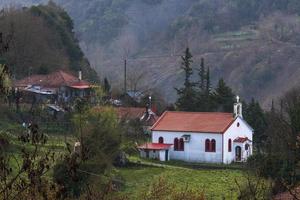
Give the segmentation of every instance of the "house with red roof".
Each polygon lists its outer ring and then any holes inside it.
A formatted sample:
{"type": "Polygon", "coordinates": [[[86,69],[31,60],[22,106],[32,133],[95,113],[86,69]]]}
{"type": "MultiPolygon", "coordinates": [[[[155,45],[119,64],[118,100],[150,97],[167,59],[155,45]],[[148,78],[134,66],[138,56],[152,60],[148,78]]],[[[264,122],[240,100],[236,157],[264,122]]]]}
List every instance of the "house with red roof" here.
{"type": "Polygon", "coordinates": [[[180,160],[188,162],[225,163],[223,164],[228,164],[232,162],[241,162],[246,161],[249,156],[252,155],[252,145],[253,130],[247,122],[243,119],[242,112],[242,104],[237,96],[237,101],[234,105],[234,113],[208,112],[174,112],[166,111],[151,128],[152,134],[152,142],[144,144],[138,147],[140,151],[140,155],[144,157],[156,159],[163,161],[174,160],[180,160]]]}
{"type": "Polygon", "coordinates": [[[91,84],[83,79],[82,81],[82,75],[80,70],[77,77],[72,74],[61,70],[46,75],[34,75],[23,78],[25,79],[18,80],[14,82],[14,87],[23,92],[29,93],[38,100],[49,99],[55,99],[55,101],[63,102],[67,102],[71,100],[75,97],[85,97],[90,94],[91,84]]]}
{"type": "MultiPolygon", "coordinates": [[[[144,132],[145,134],[149,134],[151,132],[150,129],[155,123],[158,119],[159,118],[157,114],[152,109],[147,106],[148,107],[115,107],[113,108],[119,120],[122,121],[127,122],[131,120],[136,120],[140,121],[142,126],[143,126],[144,132]]],[[[94,107],[94,110],[97,112],[101,112],[103,109],[103,107],[94,107]]]]}

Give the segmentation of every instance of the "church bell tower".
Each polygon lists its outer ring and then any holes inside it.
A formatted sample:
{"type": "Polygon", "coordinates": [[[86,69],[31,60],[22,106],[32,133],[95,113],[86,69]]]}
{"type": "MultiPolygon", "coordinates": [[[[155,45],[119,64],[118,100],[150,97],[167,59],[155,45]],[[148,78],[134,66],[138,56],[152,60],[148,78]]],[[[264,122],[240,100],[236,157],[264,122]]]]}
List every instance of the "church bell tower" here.
{"type": "Polygon", "coordinates": [[[242,102],[241,104],[240,99],[238,95],[236,98],[236,103],[234,103],[234,117],[237,118],[235,117],[239,117],[243,118],[242,113],[242,102]]]}

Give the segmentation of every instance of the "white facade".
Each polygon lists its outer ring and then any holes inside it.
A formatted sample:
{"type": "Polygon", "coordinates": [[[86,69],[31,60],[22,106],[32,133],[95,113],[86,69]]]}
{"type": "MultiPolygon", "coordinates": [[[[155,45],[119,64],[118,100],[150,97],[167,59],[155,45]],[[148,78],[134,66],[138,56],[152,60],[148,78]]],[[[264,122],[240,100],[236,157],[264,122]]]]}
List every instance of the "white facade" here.
{"type": "Polygon", "coordinates": [[[242,118],[238,117],[236,119],[223,135],[224,141],[224,146],[223,150],[224,154],[223,163],[230,163],[234,161],[240,161],[236,159],[236,149],[237,147],[241,147],[241,153],[242,153],[240,162],[241,161],[245,161],[251,154],[252,156],[252,148],[253,134],[253,130],[242,118]],[[248,140],[242,143],[236,142],[234,142],[235,139],[240,137],[243,138],[248,138],[248,140]],[[232,148],[230,153],[228,150],[228,142],[230,138],[232,142],[232,148]],[[248,144],[250,148],[249,148],[246,152],[245,147],[246,144],[248,144]]]}
{"type": "Polygon", "coordinates": [[[162,161],[169,160],[180,160],[190,162],[222,163],[227,164],[234,162],[245,162],[252,153],[252,147],[253,130],[242,117],[242,104],[237,96],[237,101],[233,106],[233,114],[227,113],[211,113],[179,112],[172,112],[166,111],[152,127],[152,144],[145,145],[140,147],[142,157],[158,159],[162,161]],[[156,152],[151,152],[151,148],[159,150],[156,152]]]}
{"type": "Polygon", "coordinates": [[[253,131],[251,127],[240,117],[236,117],[236,118],[227,129],[224,133],[213,133],[191,132],[183,132],[161,131],[152,131],[152,143],[159,143],[159,138],[162,137],[165,144],[174,144],[174,140],[176,138],[180,139],[184,135],[190,135],[190,140],[185,142],[184,143],[184,151],[174,151],[174,145],[169,149],[169,160],[180,160],[190,162],[224,163],[228,164],[235,161],[245,161],[252,153],[252,139],[253,131]],[[215,150],[214,152],[207,152],[205,149],[205,143],[206,139],[212,140],[214,139],[216,141],[215,150]],[[237,142],[233,142],[238,138],[244,138],[245,141],[241,143],[237,142]],[[229,138],[231,141],[231,152],[229,152],[228,143],[229,138]],[[236,151],[240,151],[241,156],[238,159],[236,155],[240,153],[236,151]],[[244,150],[246,145],[248,146],[248,150],[244,150]]]}

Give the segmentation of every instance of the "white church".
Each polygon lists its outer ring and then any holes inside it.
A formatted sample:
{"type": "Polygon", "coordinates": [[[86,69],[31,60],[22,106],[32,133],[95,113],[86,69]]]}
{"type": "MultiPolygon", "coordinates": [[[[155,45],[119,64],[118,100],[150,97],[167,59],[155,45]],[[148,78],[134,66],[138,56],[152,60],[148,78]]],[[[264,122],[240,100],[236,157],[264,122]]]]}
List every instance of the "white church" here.
{"type": "Polygon", "coordinates": [[[137,147],[139,148],[141,157],[156,159],[161,161],[176,160],[180,160],[188,162],[192,162],[221,163],[228,164],[232,162],[244,162],[252,154],[253,144],[252,145],[253,130],[247,122],[243,119],[242,112],[242,104],[237,96],[237,101],[234,105],[234,113],[206,112],[176,112],[166,111],[151,128],[152,132],[152,143],[147,143],[137,147]]]}

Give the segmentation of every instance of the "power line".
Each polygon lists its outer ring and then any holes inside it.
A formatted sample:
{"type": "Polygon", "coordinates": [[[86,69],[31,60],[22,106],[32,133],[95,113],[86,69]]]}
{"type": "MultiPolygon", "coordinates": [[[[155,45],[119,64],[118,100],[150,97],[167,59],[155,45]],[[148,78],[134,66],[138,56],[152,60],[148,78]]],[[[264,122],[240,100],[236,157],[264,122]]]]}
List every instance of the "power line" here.
{"type": "Polygon", "coordinates": [[[170,55],[159,55],[145,56],[135,57],[129,58],[126,60],[131,60],[146,59],[151,59],[160,58],[175,57],[182,56],[182,54],[172,54],[170,55]]]}

